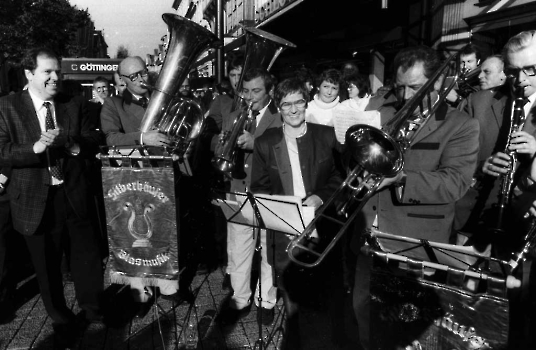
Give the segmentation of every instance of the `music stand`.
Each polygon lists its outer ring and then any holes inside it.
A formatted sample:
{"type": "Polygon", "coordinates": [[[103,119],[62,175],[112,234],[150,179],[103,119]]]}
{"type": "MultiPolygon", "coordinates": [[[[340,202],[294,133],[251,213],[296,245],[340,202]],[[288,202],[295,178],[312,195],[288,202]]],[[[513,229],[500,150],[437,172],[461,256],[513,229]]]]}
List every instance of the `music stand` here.
{"type": "MultiPolygon", "coordinates": [[[[303,213],[305,207],[302,207],[300,198],[292,196],[278,196],[264,195],[260,194],[256,196],[250,192],[243,193],[231,192],[227,192],[227,198],[233,197],[238,200],[229,200],[215,199],[215,204],[220,206],[228,222],[239,224],[252,227],[256,233],[255,250],[259,253],[258,268],[261,272],[262,257],[261,230],[269,229],[281,233],[296,236],[300,234],[314,215],[314,209],[306,214],[303,213]]],[[[260,313],[258,319],[259,333],[259,337],[255,344],[255,348],[265,349],[264,340],[262,334],[262,313],[260,313]]],[[[262,309],[262,278],[259,278],[258,289],[258,302],[262,309]]]]}

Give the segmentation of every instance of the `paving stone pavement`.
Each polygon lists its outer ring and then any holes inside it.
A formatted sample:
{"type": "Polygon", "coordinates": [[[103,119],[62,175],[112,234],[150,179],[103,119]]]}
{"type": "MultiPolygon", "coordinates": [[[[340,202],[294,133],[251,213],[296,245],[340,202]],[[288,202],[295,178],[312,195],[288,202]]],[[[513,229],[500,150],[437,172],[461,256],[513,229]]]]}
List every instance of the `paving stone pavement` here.
{"type": "MultiPolygon", "coordinates": [[[[132,317],[116,324],[92,324],[84,330],[75,349],[185,349],[185,335],[188,324],[192,323],[197,331],[199,341],[196,349],[258,349],[259,327],[256,321],[256,312],[255,308],[235,325],[223,325],[215,321],[229,293],[221,289],[224,274],[218,269],[208,274],[196,276],[191,286],[196,298],[195,303],[191,305],[186,303],[174,307],[171,302],[161,299],[156,302],[144,317],[132,317]]],[[[35,278],[31,276],[20,283],[17,291],[16,304],[17,310],[15,318],[10,323],[0,324],[0,350],[39,349],[52,349],[52,327],[41,300],[35,278]]],[[[330,318],[322,308],[309,307],[305,309],[300,320],[304,325],[300,331],[304,349],[340,349],[332,342],[330,318]]],[[[272,326],[262,326],[264,349],[279,349],[284,332],[284,315],[282,299],[279,300],[276,306],[275,318],[272,326]]],[[[128,289],[118,285],[112,285],[106,280],[106,294],[115,315],[129,314],[124,301],[128,295],[128,289]]],[[[65,296],[75,315],[80,311],[75,301],[73,284],[68,281],[65,285],[65,296]]]]}

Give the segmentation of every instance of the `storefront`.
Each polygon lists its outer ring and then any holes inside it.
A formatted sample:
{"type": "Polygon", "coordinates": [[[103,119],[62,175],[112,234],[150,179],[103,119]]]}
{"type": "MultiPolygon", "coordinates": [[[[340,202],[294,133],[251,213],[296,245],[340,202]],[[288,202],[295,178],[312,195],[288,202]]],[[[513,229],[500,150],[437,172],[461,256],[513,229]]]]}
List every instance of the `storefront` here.
{"type": "Polygon", "coordinates": [[[92,83],[95,78],[101,76],[109,80],[112,86],[114,85],[113,74],[118,68],[121,59],[86,58],[63,58],[61,64],[62,76],[62,80],[66,81],[68,80],[75,81],[81,84],[83,89],[83,95],[88,99],[92,98],[92,83]]]}

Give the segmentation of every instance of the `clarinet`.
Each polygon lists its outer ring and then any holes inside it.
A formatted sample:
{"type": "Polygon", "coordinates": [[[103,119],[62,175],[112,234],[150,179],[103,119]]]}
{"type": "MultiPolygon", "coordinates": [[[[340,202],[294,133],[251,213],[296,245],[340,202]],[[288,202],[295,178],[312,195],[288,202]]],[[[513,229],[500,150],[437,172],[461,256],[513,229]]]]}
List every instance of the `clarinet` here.
{"type": "Polygon", "coordinates": [[[536,242],[536,218],[533,218],[529,229],[523,239],[524,244],[522,248],[519,252],[513,252],[511,260],[507,263],[512,269],[512,273],[516,269],[520,262],[526,260],[525,256],[531,248],[535,246],[536,242]]]}
{"type": "Polygon", "coordinates": [[[510,165],[508,168],[508,172],[502,176],[501,189],[500,187],[499,199],[497,204],[498,208],[497,222],[494,231],[501,234],[505,233],[504,225],[506,210],[511,199],[514,179],[514,176],[518,161],[516,152],[508,150],[512,140],[512,133],[522,130],[524,126],[526,119],[524,111],[524,97],[522,89],[517,89],[515,95],[511,110],[509,133],[508,134],[506,145],[504,153],[510,155],[510,165]]]}

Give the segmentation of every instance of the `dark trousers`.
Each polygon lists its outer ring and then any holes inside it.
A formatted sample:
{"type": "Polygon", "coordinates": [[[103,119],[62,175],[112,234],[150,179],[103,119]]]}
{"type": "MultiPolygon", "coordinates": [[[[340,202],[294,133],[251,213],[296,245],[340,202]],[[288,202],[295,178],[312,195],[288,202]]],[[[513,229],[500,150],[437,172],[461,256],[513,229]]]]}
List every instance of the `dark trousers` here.
{"type": "Polygon", "coordinates": [[[6,283],[7,275],[9,272],[6,265],[8,249],[7,250],[8,242],[8,235],[11,231],[11,225],[10,208],[9,201],[2,198],[0,198],[0,302],[2,297],[2,293],[6,283]]]}
{"type": "Polygon", "coordinates": [[[71,273],[74,283],[77,301],[81,309],[85,310],[100,311],[99,298],[103,288],[103,274],[97,237],[90,220],[86,218],[80,218],[75,212],[70,204],[63,187],[51,187],[49,193],[42,221],[35,234],[30,236],[24,236],[32,259],[44,304],[50,318],[57,324],[64,324],[72,321],[73,315],[66,303],[63,291],[63,285],[61,269],[61,262],[64,249],[64,234],[68,234],[71,273]]]}
{"type": "Polygon", "coordinates": [[[356,319],[358,324],[359,336],[359,340],[363,349],[370,349],[370,282],[372,259],[370,256],[363,254],[359,254],[357,258],[354,283],[353,296],[353,306],[356,319]]]}

